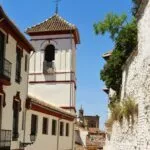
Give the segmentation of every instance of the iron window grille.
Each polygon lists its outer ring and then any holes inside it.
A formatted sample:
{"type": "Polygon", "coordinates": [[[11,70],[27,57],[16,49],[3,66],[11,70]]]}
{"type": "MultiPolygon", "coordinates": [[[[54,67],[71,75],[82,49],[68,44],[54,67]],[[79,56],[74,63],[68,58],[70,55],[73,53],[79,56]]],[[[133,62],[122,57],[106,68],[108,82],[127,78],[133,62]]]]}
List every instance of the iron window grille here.
{"type": "Polygon", "coordinates": [[[0,130],[0,150],[10,150],[11,142],[11,130],[0,130]]]}
{"type": "Polygon", "coordinates": [[[5,77],[6,79],[10,81],[11,77],[11,69],[12,65],[11,62],[10,62],[6,59],[4,58],[2,62],[0,64],[0,72],[1,76],[5,77]]]}

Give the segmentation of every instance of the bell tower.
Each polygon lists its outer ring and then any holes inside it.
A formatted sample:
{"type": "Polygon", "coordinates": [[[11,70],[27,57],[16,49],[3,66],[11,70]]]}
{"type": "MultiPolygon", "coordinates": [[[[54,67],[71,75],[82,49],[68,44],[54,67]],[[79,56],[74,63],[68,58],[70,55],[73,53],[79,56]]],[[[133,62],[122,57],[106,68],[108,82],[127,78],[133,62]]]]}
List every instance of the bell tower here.
{"type": "Polygon", "coordinates": [[[80,43],[80,39],[78,30],[75,25],[71,24],[61,17],[56,13],[51,17],[43,22],[27,29],[26,33],[30,36],[32,45],[35,49],[35,53],[31,54],[30,60],[29,83],[29,95],[33,97],[37,98],[55,105],[59,107],[63,108],[69,111],[75,111],[76,103],[76,45],[80,43]]]}

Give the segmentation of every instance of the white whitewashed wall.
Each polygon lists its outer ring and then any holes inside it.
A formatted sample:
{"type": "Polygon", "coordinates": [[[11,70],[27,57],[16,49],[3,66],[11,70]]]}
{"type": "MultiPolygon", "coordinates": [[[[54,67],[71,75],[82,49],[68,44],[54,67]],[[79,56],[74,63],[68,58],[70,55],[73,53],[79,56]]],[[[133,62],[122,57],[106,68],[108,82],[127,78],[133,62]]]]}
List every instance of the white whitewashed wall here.
{"type": "Polygon", "coordinates": [[[46,101],[47,102],[54,104],[58,106],[67,106],[65,107],[75,106],[76,102],[76,98],[75,94],[76,92],[75,85],[74,81],[76,81],[76,49],[72,34],[64,34],[62,35],[53,35],[39,36],[35,36],[31,37],[31,42],[34,47],[36,51],[35,53],[31,55],[30,62],[30,69],[29,82],[31,81],[35,82],[37,81],[41,81],[43,82],[48,81],[47,83],[30,83],[29,86],[29,95],[31,95],[38,98],[46,101]],[[43,70],[44,52],[45,48],[50,44],[54,45],[56,49],[55,52],[55,62],[54,60],[55,68],[55,73],[53,74],[43,74],[43,70]],[[51,39],[52,40],[47,40],[47,39],[51,39]],[[50,82],[49,81],[54,81],[52,82],[54,83],[50,82]]]}
{"type": "Polygon", "coordinates": [[[25,142],[30,143],[31,125],[31,116],[32,114],[37,115],[38,119],[38,122],[37,127],[38,127],[37,131],[37,135],[35,143],[26,147],[25,150],[73,150],[74,134],[74,121],[69,121],[62,119],[60,120],[59,118],[49,115],[48,115],[41,113],[30,110],[28,110],[26,116],[26,121],[27,119],[26,125],[26,129],[25,142]],[[42,134],[42,131],[43,117],[48,118],[48,134],[42,134]],[[53,137],[52,133],[52,119],[56,120],[57,122],[56,136],[55,134],[53,137]],[[59,136],[59,125],[58,127],[59,122],[63,122],[64,124],[64,136],[59,136]],[[66,131],[66,123],[69,123],[69,136],[67,136],[65,135],[66,131]]]}
{"type": "Polygon", "coordinates": [[[28,72],[29,71],[25,72],[25,55],[28,55],[28,59],[29,58],[29,54],[25,51],[23,51],[23,56],[21,62],[21,75],[22,79],[19,85],[15,80],[16,70],[16,49],[17,43],[14,38],[10,35],[9,35],[8,39],[8,43],[6,43],[5,54],[5,58],[11,62],[12,63],[11,74],[11,85],[9,86],[3,86],[4,88],[4,92],[6,93],[6,97],[5,102],[6,100],[6,105],[3,109],[2,107],[2,120],[1,129],[4,130],[12,130],[13,124],[13,97],[16,96],[17,91],[20,91],[20,97],[22,101],[21,102],[22,106],[22,110],[19,114],[19,131],[18,129],[19,136],[18,141],[12,141],[11,145],[11,149],[17,149],[19,148],[20,140],[21,142],[23,138],[22,121],[23,109],[25,101],[27,97],[28,78],[28,72]]]}
{"type": "Polygon", "coordinates": [[[138,47],[138,52],[136,56],[136,54],[129,60],[127,65],[125,67],[123,73],[122,94],[122,98],[125,96],[130,96],[134,98],[138,104],[139,111],[139,115],[133,127],[132,125],[126,123],[121,127],[116,123],[114,124],[111,137],[106,143],[105,150],[150,150],[150,1],[149,1],[144,13],[138,24],[138,32],[139,30],[138,37],[139,42],[138,47]]]}

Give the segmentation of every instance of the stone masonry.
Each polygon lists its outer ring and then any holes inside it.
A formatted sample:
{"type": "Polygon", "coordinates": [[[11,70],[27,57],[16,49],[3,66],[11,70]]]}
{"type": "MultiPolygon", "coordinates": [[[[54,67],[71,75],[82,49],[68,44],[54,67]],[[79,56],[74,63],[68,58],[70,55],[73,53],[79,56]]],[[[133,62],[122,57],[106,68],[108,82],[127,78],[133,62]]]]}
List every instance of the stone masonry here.
{"type": "Polygon", "coordinates": [[[148,0],[148,1],[144,7],[144,11],[142,13],[138,22],[138,46],[137,50],[134,51],[127,61],[123,68],[123,72],[122,87],[121,97],[122,99],[127,96],[133,97],[138,105],[138,116],[135,121],[134,125],[128,124],[126,120],[122,121],[124,122],[122,126],[120,126],[118,122],[113,125],[112,133],[110,137],[106,142],[105,150],[150,150],[150,0],[148,0]]]}

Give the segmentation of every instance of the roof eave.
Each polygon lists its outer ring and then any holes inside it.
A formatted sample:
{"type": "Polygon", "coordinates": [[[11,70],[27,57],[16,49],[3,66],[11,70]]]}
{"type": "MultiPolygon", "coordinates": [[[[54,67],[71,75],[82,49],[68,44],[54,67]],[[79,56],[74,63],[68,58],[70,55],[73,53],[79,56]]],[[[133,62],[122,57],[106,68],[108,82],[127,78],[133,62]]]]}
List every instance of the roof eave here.
{"type": "Polygon", "coordinates": [[[27,101],[30,100],[30,102],[41,106],[44,107],[51,109],[53,111],[55,111],[61,114],[63,114],[67,116],[72,118],[76,118],[76,115],[73,114],[63,110],[62,108],[57,107],[57,108],[56,110],[56,106],[54,106],[45,102],[38,99],[34,98],[33,97],[28,95],[28,97],[27,101]]]}
{"type": "Polygon", "coordinates": [[[2,15],[4,19],[4,21],[6,21],[11,27],[18,37],[22,40],[25,45],[26,43],[26,45],[28,49],[27,51],[35,51],[33,47],[23,34],[21,32],[18,28],[9,18],[6,14],[1,6],[0,7],[0,12],[2,15]]]}
{"type": "Polygon", "coordinates": [[[27,30],[24,32],[30,36],[42,35],[46,35],[61,34],[69,34],[70,33],[74,35],[74,39],[76,44],[80,44],[80,37],[78,29],[72,29],[68,30],[64,30],[52,31],[29,31],[27,30]]]}

